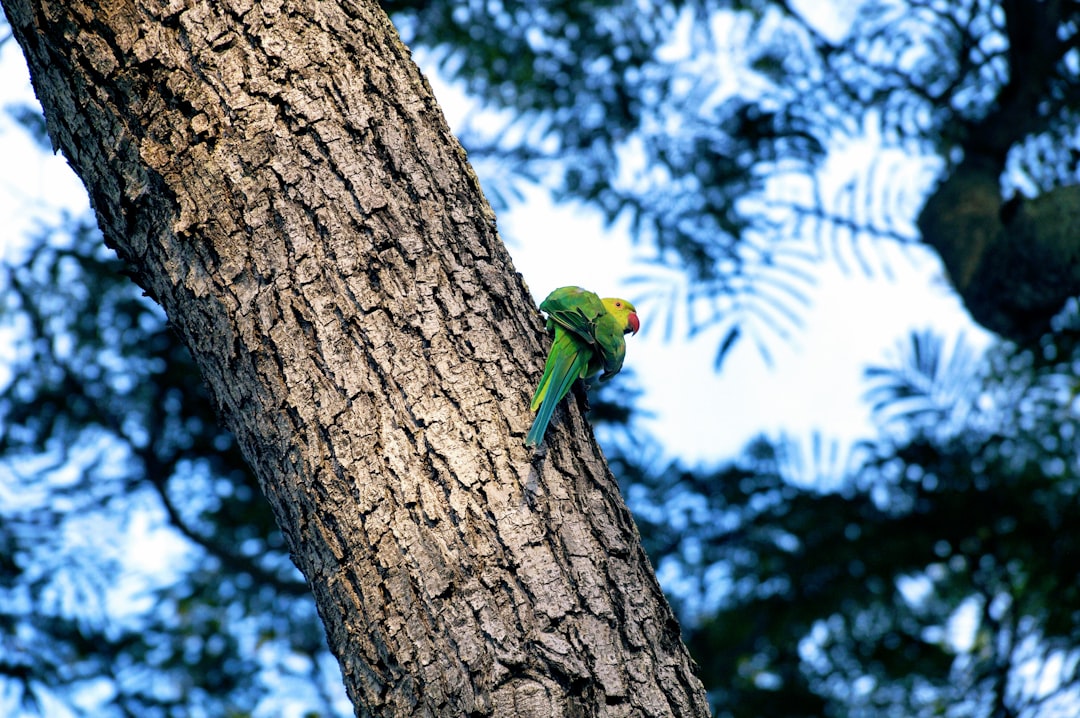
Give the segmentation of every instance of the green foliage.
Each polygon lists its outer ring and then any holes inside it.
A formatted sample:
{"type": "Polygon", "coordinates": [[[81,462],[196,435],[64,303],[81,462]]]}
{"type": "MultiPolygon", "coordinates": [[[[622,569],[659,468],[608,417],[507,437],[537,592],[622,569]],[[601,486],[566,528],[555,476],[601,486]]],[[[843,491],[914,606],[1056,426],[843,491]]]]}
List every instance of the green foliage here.
{"type": "Polygon", "coordinates": [[[997,346],[981,363],[969,358],[970,373],[953,371],[962,360],[944,361],[938,339],[918,334],[896,366],[871,369],[870,377],[903,377],[899,391],[879,403],[892,430],[879,441],[860,447],[858,462],[835,485],[823,486],[821,474],[793,475],[785,453],[795,449],[758,442],[735,464],[715,470],[689,470],[676,465],[644,466],[629,453],[615,459],[648,549],[682,616],[685,634],[720,716],[935,715],[992,716],[1050,715],[1075,701],[1080,683],[1080,539],[1070,528],[1080,522],[1080,464],[1077,460],[1076,369],[1080,362],[1075,335],[1067,331],[1046,338],[1040,355],[997,346]],[[903,409],[915,399],[920,411],[893,411],[893,401],[903,409]],[[1048,675],[1043,687],[1021,676],[1048,675]],[[934,405],[939,422],[924,420],[934,405]]]}
{"type": "Polygon", "coordinates": [[[323,687],[341,684],[305,583],[294,568],[270,514],[230,435],[218,426],[193,363],[159,311],[124,275],[119,261],[105,249],[99,233],[83,221],[67,220],[63,227],[40,231],[23,262],[3,273],[5,325],[18,339],[10,378],[0,394],[0,490],[7,497],[0,512],[0,671],[13,702],[48,715],[57,701],[88,715],[234,715],[276,698],[274,684],[291,680],[304,687],[295,698],[329,713],[332,701],[323,687]]]}
{"type": "Polygon", "coordinates": [[[640,293],[630,298],[646,313],[693,332],[720,326],[719,362],[737,339],[753,339],[767,355],[769,343],[796,330],[815,261],[825,256],[876,272],[873,239],[915,241],[914,220],[930,180],[971,142],[972,129],[1006,93],[1030,93],[1037,120],[1002,124],[1011,154],[1007,191],[1031,194],[1078,180],[1076,118],[1080,108],[1080,70],[1076,46],[1080,10],[1072,3],[869,1],[813,6],[780,1],[684,0],[573,2],[567,0],[435,2],[383,1],[408,44],[435,57],[440,70],[496,114],[458,128],[473,162],[500,166],[492,196],[512,195],[513,176],[542,179],[561,198],[580,200],[600,210],[610,223],[621,220],[654,255],[640,275],[640,293]],[[1038,37],[1059,37],[1057,55],[1043,57],[1038,37]],[[828,163],[837,150],[852,154],[845,168],[828,163]],[[848,27],[830,15],[852,14],[848,27]]]}

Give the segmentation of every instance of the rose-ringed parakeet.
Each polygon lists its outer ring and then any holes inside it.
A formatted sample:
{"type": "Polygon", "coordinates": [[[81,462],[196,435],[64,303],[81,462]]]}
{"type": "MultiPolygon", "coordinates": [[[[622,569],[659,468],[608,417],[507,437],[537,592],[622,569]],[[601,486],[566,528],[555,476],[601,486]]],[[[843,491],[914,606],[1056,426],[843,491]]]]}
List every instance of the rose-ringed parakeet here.
{"type": "Polygon", "coordinates": [[[578,287],[563,287],[555,290],[540,304],[540,309],[548,314],[547,328],[554,331],[554,337],[542,377],[532,400],[531,407],[537,414],[525,441],[527,446],[536,447],[542,439],[555,407],[568,392],[576,378],[584,379],[602,371],[600,380],[605,381],[620,371],[625,357],[625,334],[638,332],[640,325],[635,308],[626,300],[614,298],[600,298],[595,294],[578,287]]]}

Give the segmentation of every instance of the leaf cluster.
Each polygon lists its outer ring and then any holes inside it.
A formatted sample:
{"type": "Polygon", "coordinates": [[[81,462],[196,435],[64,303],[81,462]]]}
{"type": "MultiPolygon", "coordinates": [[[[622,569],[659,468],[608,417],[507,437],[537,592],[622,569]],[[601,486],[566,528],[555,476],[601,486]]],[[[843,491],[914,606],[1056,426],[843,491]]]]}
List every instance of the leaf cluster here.
{"type": "Polygon", "coordinates": [[[7,498],[0,509],[0,679],[11,704],[47,715],[59,704],[88,715],[225,715],[245,712],[274,696],[277,683],[298,682],[300,698],[325,711],[341,688],[307,587],[292,564],[268,509],[231,436],[218,426],[194,365],[158,309],[123,275],[121,263],[103,246],[99,232],[84,221],[68,218],[61,227],[41,229],[21,263],[4,269],[2,319],[15,349],[0,396],[0,490],[7,498]]]}
{"type": "MultiPolygon", "coordinates": [[[[724,0],[481,2],[385,2],[408,45],[434,55],[441,73],[457,81],[488,111],[458,129],[474,163],[498,160],[500,179],[512,185],[515,177],[541,181],[563,199],[578,200],[598,209],[610,223],[623,223],[648,250],[636,301],[657,316],[670,307],[669,326],[692,332],[719,326],[718,363],[738,339],[752,338],[766,354],[769,342],[798,328],[816,260],[828,257],[875,272],[885,261],[874,253],[875,240],[914,241],[920,236],[913,223],[934,177],[963,153],[992,145],[1011,155],[1005,186],[1029,195],[1077,181],[1075,118],[1080,106],[1077,9],[1074,4],[1001,1],[865,0],[846,26],[823,10],[780,0],[743,2],[724,0]],[[985,131],[989,118],[1016,93],[1030,95],[1031,117],[999,119],[1000,138],[985,131]]],[[[494,185],[493,196],[513,194],[513,189],[494,185]]]]}
{"type": "Polygon", "coordinates": [[[1072,528],[1080,518],[1080,464],[1077,460],[1076,369],[1080,362],[1075,333],[1066,328],[1045,338],[1039,353],[1002,344],[978,360],[958,344],[948,353],[940,339],[917,334],[893,366],[868,371],[885,430],[880,439],[860,446],[844,468],[792,460],[799,448],[791,442],[758,441],[737,462],[714,469],[691,469],[620,451],[614,460],[649,553],[682,618],[686,639],[708,685],[717,715],[1020,716],[1053,715],[1080,693],[1080,544],[1072,528]]]}

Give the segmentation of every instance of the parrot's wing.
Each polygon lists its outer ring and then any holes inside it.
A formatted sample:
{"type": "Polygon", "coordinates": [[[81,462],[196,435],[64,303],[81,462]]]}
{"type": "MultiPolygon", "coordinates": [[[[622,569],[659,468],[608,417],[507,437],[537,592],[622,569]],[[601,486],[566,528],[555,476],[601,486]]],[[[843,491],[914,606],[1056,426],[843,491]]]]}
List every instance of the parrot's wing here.
{"type": "Polygon", "coordinates": [[[571,333],[557,326],[554,340],[546,362],[544,372],[531,403],[531,409],[538,412],[526,438],[526,445],[536,447],[542,440],[555,407],[569,391],[573,382],[584,374],[594,353],[591,349],[571,333]]]}
{"type": "Polygon", "coordinates": [[[595,326],[598,319],[607,313],[600,298],[595,294],[578,287],[563,287],[553,291],[540,305],[540,309],[548,314],[549,322],[563,327],[591,345],[596,341],[595,326]]]}
{"type": "Polygon", "coordinates": [[[617,320],[613,315],[606,313],[597,320],[595,327],[595,336],[599,351],[597,353],[603,372],[600,378],[602,382],[609,379],[620,371],[625,358],[626,348],[624,333],[617,320]]]}

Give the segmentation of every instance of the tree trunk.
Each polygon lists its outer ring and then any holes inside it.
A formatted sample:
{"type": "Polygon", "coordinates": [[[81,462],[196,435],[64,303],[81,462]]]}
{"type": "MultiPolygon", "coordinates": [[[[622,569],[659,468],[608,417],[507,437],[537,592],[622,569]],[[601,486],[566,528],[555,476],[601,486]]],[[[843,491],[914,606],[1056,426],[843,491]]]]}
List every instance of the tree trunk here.
{"type": "Polygon", "coordinates": [[[1003,205],[999,187],[1003,165],[971,151],[936,189],[920,213],[919,226],[924,240],[938,251],[949,277],[973,319],[984,327],[1022,345],[1031,345],[1051,329],[1051,321],[1068,300],[1080,293],[1080,235],[1076,231],[1080,217],[1080,185],[1061,186],[1032,200],[1015,199],[1003,205]]]}
{"type": "Polygon", "coordinates": [[[546,347],[540,320],[496,233],[493,215],[425,83],[383,12],[370,1],[1,0],[25,54],[54,140],[86,184],[106,239],[130,265],[140,284],[160,302],[197,361],[223,417],[256,472],[294,556],[312,588],[357,715],[706,715],[704,694],[609,470],[576,406],[559,413],[539,454],[521,445],[531,419],[528,402],[546,347]]]}

